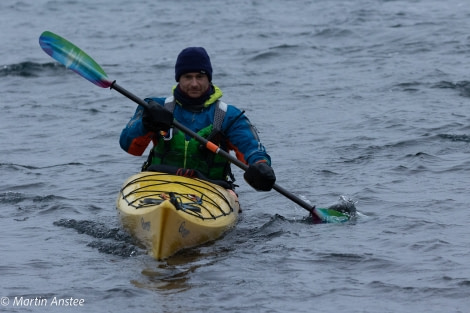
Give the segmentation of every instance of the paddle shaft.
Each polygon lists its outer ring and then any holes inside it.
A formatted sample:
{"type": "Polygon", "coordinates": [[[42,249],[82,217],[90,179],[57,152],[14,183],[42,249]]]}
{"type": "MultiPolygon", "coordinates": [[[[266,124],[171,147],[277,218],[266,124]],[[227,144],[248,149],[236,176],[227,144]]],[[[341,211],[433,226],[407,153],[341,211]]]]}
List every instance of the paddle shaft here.
{"type": "MultiPolygon", "coordinates": [[[[214,153],[220,155],[228,160],[244,171],[248,170],[248,165],[242,162],[232,155],[225,151],[221,149],[216,145],[180,123],[174,119],[173,126],[195,139],[202,144],[209,150],[214,153]]],[[[312,214],[314,221],[321,218],[315,213],[315,207],[309,204],[277,184],[274,184],[273,189],[286,197],[302,207],[312,214]]],[[[143,106],[143,107],[148,108],[148,104],[143,100],[119,85],[115,81],[111,84],[110,88],[115,90],[136,103],[143,106]]]]}

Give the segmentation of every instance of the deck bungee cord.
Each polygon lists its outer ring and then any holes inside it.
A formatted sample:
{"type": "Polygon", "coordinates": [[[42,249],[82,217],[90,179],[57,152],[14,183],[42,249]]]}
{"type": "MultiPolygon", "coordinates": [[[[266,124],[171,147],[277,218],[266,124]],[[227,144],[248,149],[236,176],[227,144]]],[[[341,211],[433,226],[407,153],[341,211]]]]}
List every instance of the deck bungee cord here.
{"type": "Polygon", "coordinates": [[[139,177],[128,182],[121,189],[122,198],[127,201],[129,205],[139,209],[158,204],[167,200],[171,202],[177,210],[181,210],[188,214],[193,215],[201,219],[215,219],[221,216],[225,216],[232,213],[234,210],[229,201],[222,192],[221,192],[211,184],[199,179],[197,180],[198,184],[188,182],[169,180],[162,178],[169,175],[165,173],[152,173],[141,177],[139,177]],[[213,199],[223,199],[225,203],[228,207],[229,211],[224,211],[221,205],[213,199]],[[221,215],[214,215],[208,208],[209,205],[218,209],[221,215]],[[131,186],[136,184],[141,184],[143,186],[126,191],[127,187],[131,186]],[[181,187],[182,191],[177,192],[173,191],[169,191],[169,187],[175,189],[175,185],[181,187]],[[211,197],[207,194],[216,194],[216,197],[211,197]]]}

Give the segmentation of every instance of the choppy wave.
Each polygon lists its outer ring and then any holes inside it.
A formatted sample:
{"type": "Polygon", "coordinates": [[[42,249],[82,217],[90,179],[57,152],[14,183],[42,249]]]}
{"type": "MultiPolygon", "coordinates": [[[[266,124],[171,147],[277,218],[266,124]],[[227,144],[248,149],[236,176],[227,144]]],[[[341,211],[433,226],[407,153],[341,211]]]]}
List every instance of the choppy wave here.
{"type": "Polygon", "coordinates": [[[392,87],[392,90],[398,90],[406,92],[410,92],[412,93],[417,92],[424,88],[439,89],[449,89],[458,91],[460,96],[465,97],[470,97],[470,81],[464,81],[451,82],[449,81],[440,81],[436,83],[431,82],[419,81],[404,82],[396,84],[392,87]]]}
{"type": "Polygon", "coordinates": [[[45,203],[49,202],[52,203],[59,200],[63,200],[64,198],[60,196],[50,194],[42,196],[38,195],[32,195],[20,192],[7,191],[9,192],[4,192],[0,193],[0,203],[9,204],[14,204],[19,203],[25,201],[30,201],[33,203],[45,203]]]}
{"type": "Polygon", "coordinates": [[[26,61],[21,63],[6,65],[0,68],[0,77],[17,76],[26,78],[30,78],[42,76],[47,75],[59,75],[65,72],[65,67],[57,62],[42,63],[38,63],[26,61]]]}
{"type": "Polygon", "coordinates": [[[449,140],[455,142],[470,142],[470,135],[462,134],[439,134],[438,137],[444,139],[449,140]]]}
{"type": "Polygon", "coordinates": [[[87,245],[94,248],[95,248],[104,253],[126,257],[133,256],[144,253],[143,249],[138,247],[138,243],[129,234],[118,227],[111,228],[103,223],[86,220],[64,219],[53,222],[54,225],[67,228],[75,229],[80,234],[84,234],[100,240],[94,240],[87,245]]]}
{"type": "Polygon", "coordinates": [[[441,81],[431,86],[433,87],[431,88],[451,89],[459,91],[459,94],[464,97],[470,97],[470,81],[448,82],[450,81],[441,81]]]}
{"type": "Polygon", "coordinates": [[[0,168],[3,168],[7,170],[27,169],[30,170],[38,170],[51,168],[67,166],[82,166],[85,164],[78,162],[69,162],[71,163],[57,164],[56,164],[48,166],[44,166],[40,167],[31,165],[20,164],[12,163],[0,163],[0,168]]]}

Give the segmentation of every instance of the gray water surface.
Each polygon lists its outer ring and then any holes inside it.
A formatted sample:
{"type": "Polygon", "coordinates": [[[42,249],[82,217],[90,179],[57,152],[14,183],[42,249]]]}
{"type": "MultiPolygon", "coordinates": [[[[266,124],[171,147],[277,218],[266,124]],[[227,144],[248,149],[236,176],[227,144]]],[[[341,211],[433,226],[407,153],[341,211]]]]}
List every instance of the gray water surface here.
{"type": "Polygon", "coordinates": [[[470,303],[469,203],[470,167],[470,102],[469,57],[470,4],[465,1],[406,0],[233,1],[45,1],[1,1],[0,122],[0,230],[0,294],[3,312],[150,312],[468,312],[470,303]],[[236,228],[219,241],[184,252],[166,261],[156,261],[120,229],[114,203],[123,181],[138,170],[145,157],[132,157],[119,148],[119,133],[133,113],[136,105],[114,91],[101,89],[56,63],[39,48],[38,37],[47,29],[70,40],[93,57],[118,84],[140,96],[168,96],[174,83],[174,64],[177,54],[186,46],[204,46],[212,57],[214,83],[224,91],[224,101],[245,110],[271,155],[280,186],[322,208],[334,203],[343,195],[353,199],[360,214],[356,221],[339,225],[305,223],[306,211],[276,192],[258,193],[245,184],[240,170],[235,169],[243,214],[236,228]],[[66,299],[79,305],[70,309],[53,302],[66,299]]]}

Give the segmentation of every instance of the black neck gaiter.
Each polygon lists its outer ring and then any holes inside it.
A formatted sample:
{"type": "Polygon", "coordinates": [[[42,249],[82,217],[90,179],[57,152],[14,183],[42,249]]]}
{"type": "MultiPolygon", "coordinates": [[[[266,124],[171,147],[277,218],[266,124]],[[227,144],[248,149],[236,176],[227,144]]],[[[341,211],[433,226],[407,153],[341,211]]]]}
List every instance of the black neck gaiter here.
{"type": "Polygon", "coordinates": [[[179,85],[177,85],[173,93],[174,96],[176,101],[180,104],[186,109],[193,112],[197,112],[201,111],[204,107],[205,102],[208,100],[214,91],[212,84],[208,89],[201,97],[197,98],[191,98],[180,89],[179,85]]]}

